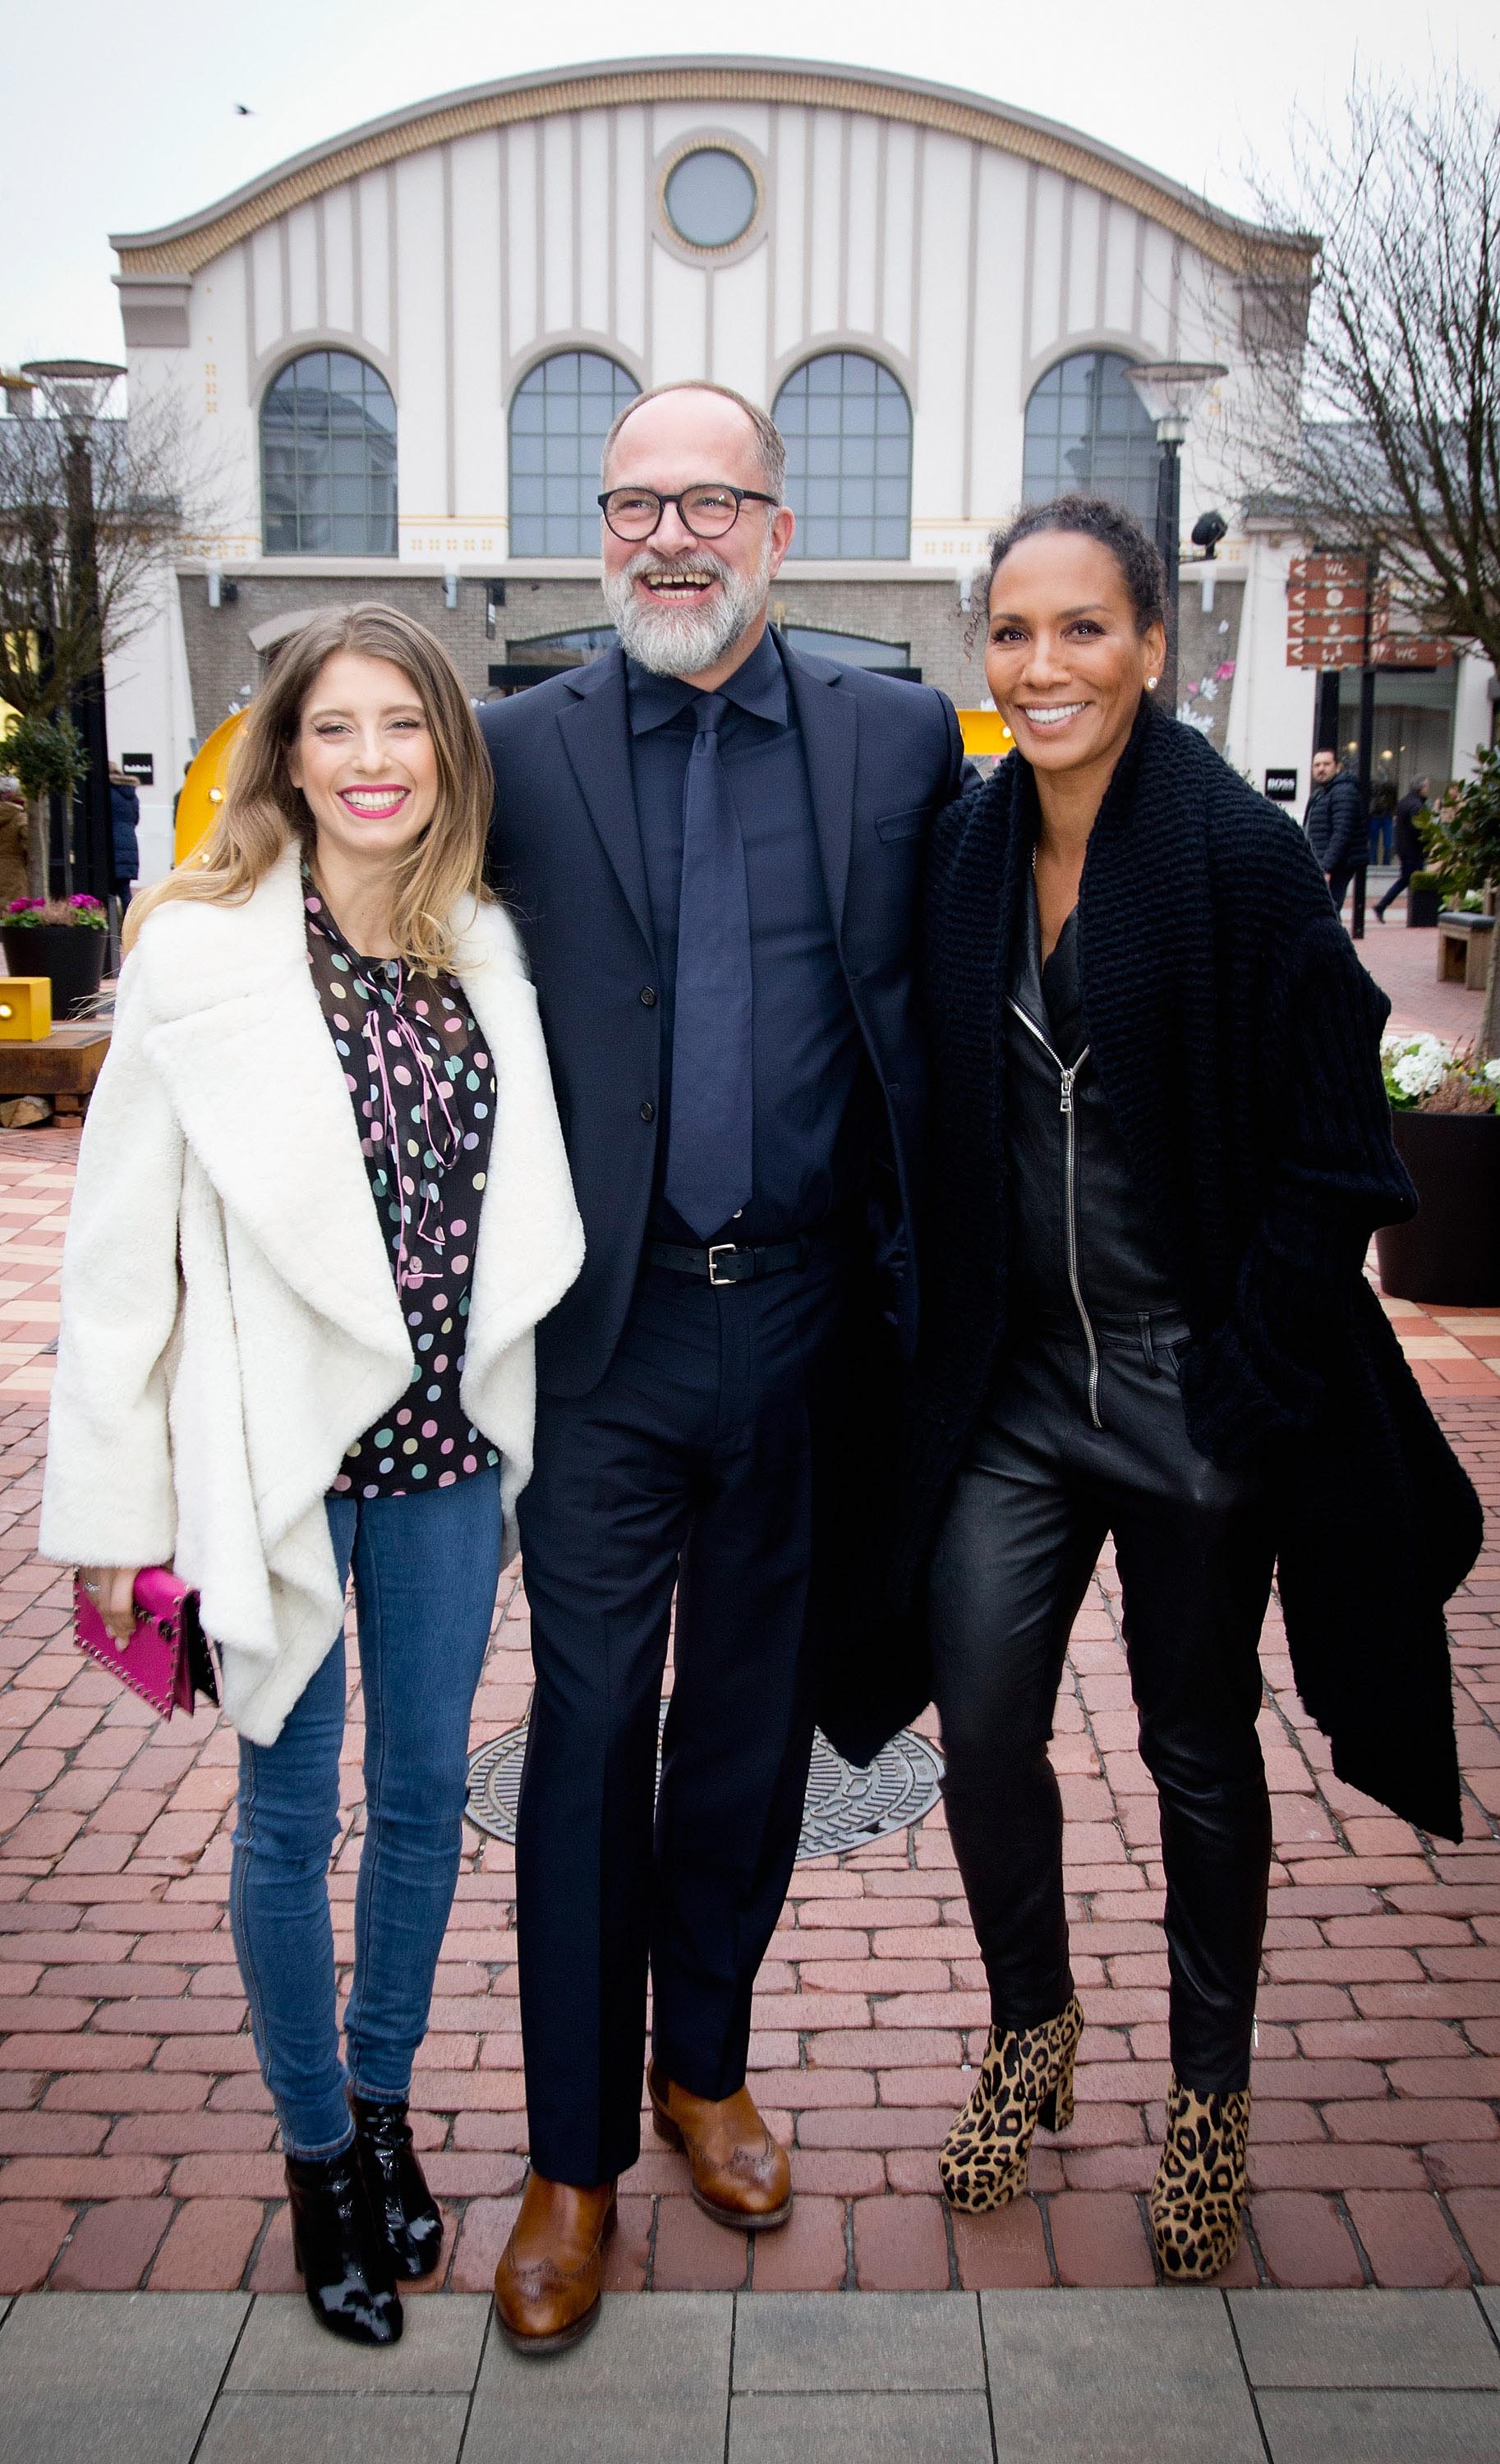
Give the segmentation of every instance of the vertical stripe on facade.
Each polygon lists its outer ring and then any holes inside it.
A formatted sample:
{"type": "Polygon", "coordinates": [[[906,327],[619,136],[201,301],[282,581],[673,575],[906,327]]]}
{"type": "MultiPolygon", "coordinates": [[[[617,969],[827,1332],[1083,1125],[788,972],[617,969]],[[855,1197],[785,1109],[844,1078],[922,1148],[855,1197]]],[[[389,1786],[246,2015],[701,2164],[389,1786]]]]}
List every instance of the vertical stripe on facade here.
{"type": "Polygon", "coordinates": [[[456,518],[457,505],[456,471],[456,374],[454,342],[453,171],[452,144],[442,148],[442,273],[444,296],[445,403],[445,510],[449,519],[456,518]]]}

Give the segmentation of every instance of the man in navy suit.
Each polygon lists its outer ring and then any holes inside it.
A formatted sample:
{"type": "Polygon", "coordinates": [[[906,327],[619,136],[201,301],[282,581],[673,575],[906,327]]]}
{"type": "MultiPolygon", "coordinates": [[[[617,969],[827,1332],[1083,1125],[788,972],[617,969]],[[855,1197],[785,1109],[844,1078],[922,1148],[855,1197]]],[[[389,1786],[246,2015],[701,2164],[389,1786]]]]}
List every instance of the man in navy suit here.
{"type": "Polygon", "coordinates": [[[770,2229],[791,2212],[790,2169],[744,2085],[753,1985],[785,1895],[798,1840],[815,1711],[849,1568],[873,1547],[849,1401],[891,1328],[914,1332],[917,1269],[907,1234],[920,1138],[924,1069],[912,1010],[910,926],[923,826],[959,788],[962,752],[954,710],[940,693],[792,650],[767,627],[767,596],[793,537],[781,437],[765,414],[724,389],[690,384],[641,396],[617,420],[604,453],[604,591],[622,647],[588,666],[480,712],[496,779],[491,875],[517,913],[530,951],[587,1246],[583,1275],[539,1331],[537,1463],[519,1508],[536,1677],[516,1847],[520,1987],[532,2173],[495,2283],[501,2325],[524,2350],[557,2349],[592,2324],[617,2176],[637,2158],[647,1969],[654,1990],[650,2097],[657,2133],[686,2152],[698,2206],[733,2230],[770,2229]],[[674,1673],[652,1830],[658,1708],[675,1589],[674,1673]]]}

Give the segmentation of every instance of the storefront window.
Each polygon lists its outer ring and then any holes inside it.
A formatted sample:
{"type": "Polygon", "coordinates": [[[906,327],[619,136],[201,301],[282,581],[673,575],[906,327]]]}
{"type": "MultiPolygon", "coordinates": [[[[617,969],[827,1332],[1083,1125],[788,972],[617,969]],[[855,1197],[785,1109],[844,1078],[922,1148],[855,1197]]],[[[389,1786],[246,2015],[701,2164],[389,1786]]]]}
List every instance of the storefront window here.
{"type": "Polygon", "coordinates": [[[1023,497],[1030,505],[1074,492],[1101,495],[1125,508],[1151,530],[1156,515],[1159,448],[1152,421],[1124,373],[1130,363],[1119,353],[1091,351],[1072,355],[1051,367],[1032,390],[1026,411],[1023,497]]]}
{"type": "Polygon", "coordinates": [[[571,351],[554,355],[532,369],[516,391],[510,411],[510,553],[518,557],[597,557],[599,550],[599,477],[602,448],[615,418],[639,390],[625,368],[598,352],[571,351]]]}
{"type": "Polygon", "coordinates": [[[822,355],[798,368],[780,390],[773,415],[787,446],[786,499],[799,517],[790,555],[794,558],[905,560],[909,554],[912,443],[911,410],[902,385],[881,363],[860,353],[837,352],[822,355]]]}
{"type": "Polygon", "coordinates": [[[397,554],[397,477],[396,407],[389,388],[373,366],[346,351],[320,350],[304,354],[281,369],[264,397],[261,412],[264,553],[268,555],[391,556],[397,554]]]}

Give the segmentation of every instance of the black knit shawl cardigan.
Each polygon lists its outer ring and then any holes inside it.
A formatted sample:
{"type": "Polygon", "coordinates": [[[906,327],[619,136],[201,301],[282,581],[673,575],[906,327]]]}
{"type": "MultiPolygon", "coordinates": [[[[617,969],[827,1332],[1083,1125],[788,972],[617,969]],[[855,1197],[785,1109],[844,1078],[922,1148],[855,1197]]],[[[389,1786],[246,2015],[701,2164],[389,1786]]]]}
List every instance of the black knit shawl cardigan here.
{"type": "MultiPolygon", "coordinates": [[[[1081,989],[1090,1053],[1193,1335],[1181,1372],[1194,1441],[1222,1464],[1256,1464],[1271,1486],[1281,1600],[1296,1683],[1308,1713],[1330,1737],[1335,1772],[1427,1829],[1460,1836],[1459,1790],[1444,1605],[1476,1556],[1483,1528],[1476,1497],[1427,1409],[1362,1268],[1372,1228],[1411,1215],[1416,1198],[1393,1146],[1378,1045],[1389,1004],[1358,962],[1301,830],[1246,785],[1202,737],[1144,704],[1090,839],[1078,907],[1081,989]]],[[[894,1596],[913,1596],[944,1498],[1004,1358],[1007,1321],[1007,1156],[1003,997],[1038,826],[1033,773],[1015,754],[936,823],[927,855],[918,950],[932,1065],[930,1194],[921,1229],[922,1338],[905,1436],[894,1596]]]]}

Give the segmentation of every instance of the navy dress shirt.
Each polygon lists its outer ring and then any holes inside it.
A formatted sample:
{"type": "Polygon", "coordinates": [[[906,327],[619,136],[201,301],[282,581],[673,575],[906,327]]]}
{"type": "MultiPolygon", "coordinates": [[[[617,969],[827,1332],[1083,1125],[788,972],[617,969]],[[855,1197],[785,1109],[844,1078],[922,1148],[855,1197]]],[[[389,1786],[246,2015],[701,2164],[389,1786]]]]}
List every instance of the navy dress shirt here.
{"type": "MultiPolygon", "coordinates": [[[[775,1242],[812,1230],[829,1217],[849,1194],[846,1131],[863,1046],[840,960],[822,868],[803,748],[784,669],[769,628],[750,657],[717,690],[729,703],[717,729],[721,762],[744,844],[751,929],[753,987],[754,1184],[752,1200],[716,1237],[757,1243],[775,1242]]],[[[651,1235],[694,1246],[697,1240],[662,1193],[671,1125],[671,1076],[686,771],[695,733],[695,688],[682,679],[656,674],[626,661],[634,785],[661,980],[662,1074],[651,1235]]]]}

